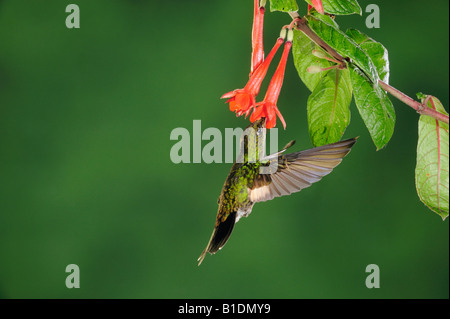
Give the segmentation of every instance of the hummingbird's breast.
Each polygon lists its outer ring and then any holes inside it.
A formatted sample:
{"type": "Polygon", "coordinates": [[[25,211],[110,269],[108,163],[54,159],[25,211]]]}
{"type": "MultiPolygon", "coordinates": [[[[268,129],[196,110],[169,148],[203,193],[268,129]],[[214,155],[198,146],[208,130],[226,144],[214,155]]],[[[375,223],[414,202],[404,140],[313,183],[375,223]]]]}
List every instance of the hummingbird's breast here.
{"type": "Polygon", "coordinates": [[[226,180],[219,199],[219,210],[217,218],[220,222],[225,221],[231,213],[236,212],[236,222],[240,218],[249,214],[254,204],[249,198],[249,184],[252,184],[255,176],[256,170],[255,165],[246,163],[242,164],[235,163],[232,168],[226,180]]]}

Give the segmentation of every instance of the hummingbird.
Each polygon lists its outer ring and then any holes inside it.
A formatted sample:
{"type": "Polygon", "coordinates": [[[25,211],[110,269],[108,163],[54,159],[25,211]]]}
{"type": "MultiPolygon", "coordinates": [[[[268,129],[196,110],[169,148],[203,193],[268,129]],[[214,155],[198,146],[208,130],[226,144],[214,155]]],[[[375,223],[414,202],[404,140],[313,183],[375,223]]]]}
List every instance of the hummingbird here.
{"type": "Polygon", "coordinates": [[[197,260],[199,267],[207,253],[214,254],[224,247],[230,236],[236,223],[243,217],[248,217],[255,203],[267,201],[277,197],[286,196],[299,191],[310,186],[332,171],[350,151],[358,138],[354,138],[306,150],[283,155],[286,150],[295,144],[295,140],[291,141],[277,153],[265,156],[266,121],[264,117],[247,126],[240,139],[240,152],[227,177],[218,200],[218,211],[213,232],[206,247],[197,260]]]}

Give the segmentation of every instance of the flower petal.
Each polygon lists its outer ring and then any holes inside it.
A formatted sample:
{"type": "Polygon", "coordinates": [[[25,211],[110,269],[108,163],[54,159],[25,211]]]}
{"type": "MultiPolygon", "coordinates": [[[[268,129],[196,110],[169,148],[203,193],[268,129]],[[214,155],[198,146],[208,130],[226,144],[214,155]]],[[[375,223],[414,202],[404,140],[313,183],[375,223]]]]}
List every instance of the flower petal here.
{"type": "Polygon", "coordinates": [[[251,116],[250,117],[250,122],[252,122],[252,123],[259,119],[263,116],[263,111],[265,110],[264,105],[263,105],[254,109],[254,110],[251,116]]]}
{"type": "Polygon", "coordinates": [[[249,94],[247,93],[238,93],[236,96],[235,100],[236,102],[236,106],[239,110],[243,111],[247,111],[251,106],[251,100],[252,100],[249,94]]]}
{"type": "Polygon", "coordinates": [[[276,114],[275,110],[274,105],[270,104],[266,104],[267,123],[266,127],[268,128],[272,128],[276,126],[276,114]]]}
{"type": "Polygon", "coordinates": [[[237,106],[236,108],[236,103],[234,98],[232,98],[228,100],[227,103],[229,103],[229,107],[230,111],[234,112],[235,110],[236,112],[237,106]]]}
{"type": "Polygon", "coordinates": [[[221,99],[227,98],[231,98],[235,96],[236,94],[236,92],[234,91],[230,91],[232,92],[225,93],[225,94],[221,96],[221,99]]]}
{"type": "Polygon", "coordinates": [[[286,123],[282,115],[276,105],[275,108],[276,113],[278,116],[283,125],[284,129],[286,129],[286,123]]]}

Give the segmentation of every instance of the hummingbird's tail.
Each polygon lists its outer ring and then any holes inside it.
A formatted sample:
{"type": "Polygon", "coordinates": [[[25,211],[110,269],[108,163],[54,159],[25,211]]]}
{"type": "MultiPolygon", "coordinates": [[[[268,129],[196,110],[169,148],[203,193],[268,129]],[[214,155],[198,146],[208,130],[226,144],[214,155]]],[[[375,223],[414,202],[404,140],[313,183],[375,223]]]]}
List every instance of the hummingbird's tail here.
{"type": "Polygon", "coordinates": [[[236,218],[236,212],[231,212],[228,216],[225,221],[219,221],[217,222],[207,246],[198,259],[198,265],[200,266],[205,257],[207,253],[214,254],[223,247],[229,238],[231,234],[235,224],[236,218]]]}

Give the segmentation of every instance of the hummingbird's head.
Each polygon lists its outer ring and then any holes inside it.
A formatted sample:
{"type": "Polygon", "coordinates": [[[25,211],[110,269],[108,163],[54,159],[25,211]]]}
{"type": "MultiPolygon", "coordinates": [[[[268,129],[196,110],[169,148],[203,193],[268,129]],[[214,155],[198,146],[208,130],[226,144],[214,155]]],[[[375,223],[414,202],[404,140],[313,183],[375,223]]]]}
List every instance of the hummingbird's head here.
{"type": "Polygon", "coordinates": [[[265,145],[266,129],[266,118],[261,118],[248,126],[244,131],[240,139],[241,152],[240,156],[241,160],[245,161],[254,162],[259,158],[260,152],[264,150],[265,145]]]}
{"type": "Polygon", "coordinates": [[[250,124],[247,128],[253,128],[255,130],[262,129],[260,128],[265,128],[266,120],[263,116],[262,118],[261,118],[250,124]]]}

